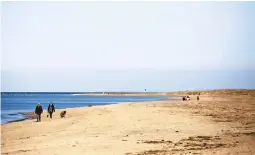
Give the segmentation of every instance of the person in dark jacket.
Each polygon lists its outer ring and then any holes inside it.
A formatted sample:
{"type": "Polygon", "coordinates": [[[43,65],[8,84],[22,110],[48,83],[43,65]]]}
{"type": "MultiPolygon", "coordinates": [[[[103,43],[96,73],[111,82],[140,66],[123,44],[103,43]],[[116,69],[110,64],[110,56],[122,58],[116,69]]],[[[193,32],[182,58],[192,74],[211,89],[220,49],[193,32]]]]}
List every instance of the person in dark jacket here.
{"type": "Polygon", "coordinates": [[[35,109],[35,113],[37,116],[37,122],[41,122],[41,114],[43,113],[43,109],[41,105],[39,104],[41,103],[38,103],[35,109]]]}
{"type": "Polygon", "coordinates": [[[52,115],[54,111],[55,113],[55,108],[53,104],[51,102],[48,107],[48,112],[50,115],[51,120],[52,119],[52,115]]]}

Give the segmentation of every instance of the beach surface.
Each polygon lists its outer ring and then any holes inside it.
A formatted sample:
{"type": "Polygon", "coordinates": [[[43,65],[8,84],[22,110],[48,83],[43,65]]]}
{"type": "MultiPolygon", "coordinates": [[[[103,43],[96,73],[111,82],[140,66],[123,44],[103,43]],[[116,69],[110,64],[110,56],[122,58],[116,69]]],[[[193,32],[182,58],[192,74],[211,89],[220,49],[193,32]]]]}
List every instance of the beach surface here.
{"type": "Polygon", "coordinates": [[[47,113],[43,113],[42,122],[36,122],[35,119],[1,125],[1,148],[2,154],[19,155],[80,155],[88,154],[89,155],[122,155],[177,154],[239,154],[246,155],[255,154],[255,90],[220,90],[222,91],[190,92],[186,91],[184,92],[168,93],[168,95],[190,95],[191,101],[162,101],[134,103],[123,103],[112,105],[65,109],[67,112],[66,118],[60,118],[59,114],[62,110],[58,110],[54,113],[52,121],[46,117],[47,113]],[[200,93],[200,100],[196,100],[196,93],[200,93]]]}

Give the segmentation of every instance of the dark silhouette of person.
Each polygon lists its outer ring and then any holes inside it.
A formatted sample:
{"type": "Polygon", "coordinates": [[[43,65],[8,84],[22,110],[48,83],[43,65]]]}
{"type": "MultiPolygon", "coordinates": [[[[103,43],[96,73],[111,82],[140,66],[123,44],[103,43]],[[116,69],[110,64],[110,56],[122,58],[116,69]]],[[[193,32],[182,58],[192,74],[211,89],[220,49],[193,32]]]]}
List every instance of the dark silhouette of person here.
{"type": "Polygon", "coordinates": [[[41,114],[43,113],[43,109],[41,105],[39,104],[41,103],[38,103],[35,109],[35,113],[37,116],[37,122],[41,122],[41,114]]]}
{"type": "Polygon", "coordinates": [[[50,103],[48,107],[48,112],[50,115],[51,120],[52,119],[52,115],[54,111],[55,113],[55,108],[53,104],[54,103],[50,103]]]}

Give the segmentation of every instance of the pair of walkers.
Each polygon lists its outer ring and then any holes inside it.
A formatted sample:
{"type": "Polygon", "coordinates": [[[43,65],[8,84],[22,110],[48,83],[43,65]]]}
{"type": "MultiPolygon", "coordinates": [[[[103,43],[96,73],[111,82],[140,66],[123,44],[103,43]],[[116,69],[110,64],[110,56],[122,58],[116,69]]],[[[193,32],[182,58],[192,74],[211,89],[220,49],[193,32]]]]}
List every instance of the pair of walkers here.
{"type": "MultiPolygon", "coordinates": [[[[39,104],[41,103],[38,103],[35,109],[35,113],[37,117],[37,122],[40,122],[41,120],[41,114],[43,113],[43,109],[41,105],[39,104]]],[[[50,116],[51,120],[52,119],[52,115],[54,111],[55,113],[55,108],[53,104],[54,103],[50,103],[48,107],[48,112],[50,116]]],[[[48,115],[47,116],[48,118],[48,115]]]]}

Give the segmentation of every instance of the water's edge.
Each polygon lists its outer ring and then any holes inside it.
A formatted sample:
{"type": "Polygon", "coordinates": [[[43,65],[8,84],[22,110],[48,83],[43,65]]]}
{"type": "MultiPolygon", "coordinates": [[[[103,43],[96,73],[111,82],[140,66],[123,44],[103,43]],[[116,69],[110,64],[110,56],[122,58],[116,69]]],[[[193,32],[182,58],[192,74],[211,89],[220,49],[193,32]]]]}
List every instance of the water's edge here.
{"type": "MultiPolygon", "coordinates": [[[[1,122],[1,124],[7,124],[15,122],[19,122],[23,121],[28,120],[36,119],[36,114],[35,116],[34,112],[16,112],[18,113],[8,114],[9,115],[13,116],[17,115],[21,115],[22,117],[19,119],[9,121],[5,122],[1,122]]],[[[172,98],[173,99],[169,98],[167,98],[158,100],[159,101],[169,100],[174,101],[180,101],[180,99],[174,98],[176,99],[172,98]]],[[[85,107],[87,106],[81,106],[83,107],[73,107],[76,108],[81,108],[85,107]]],[[[95,106],[105,106],[103,105],[92,105],[95,106]]],[[[120,103],[116,103],[119,104],[124,103],[126,102],[122,102],[120,103]]],[[[154,101],[146,101],[149,102],[156,102],[154,101]]],[[[91,107],[91,105],[88,105],[87,107],[91,107]]]]}

